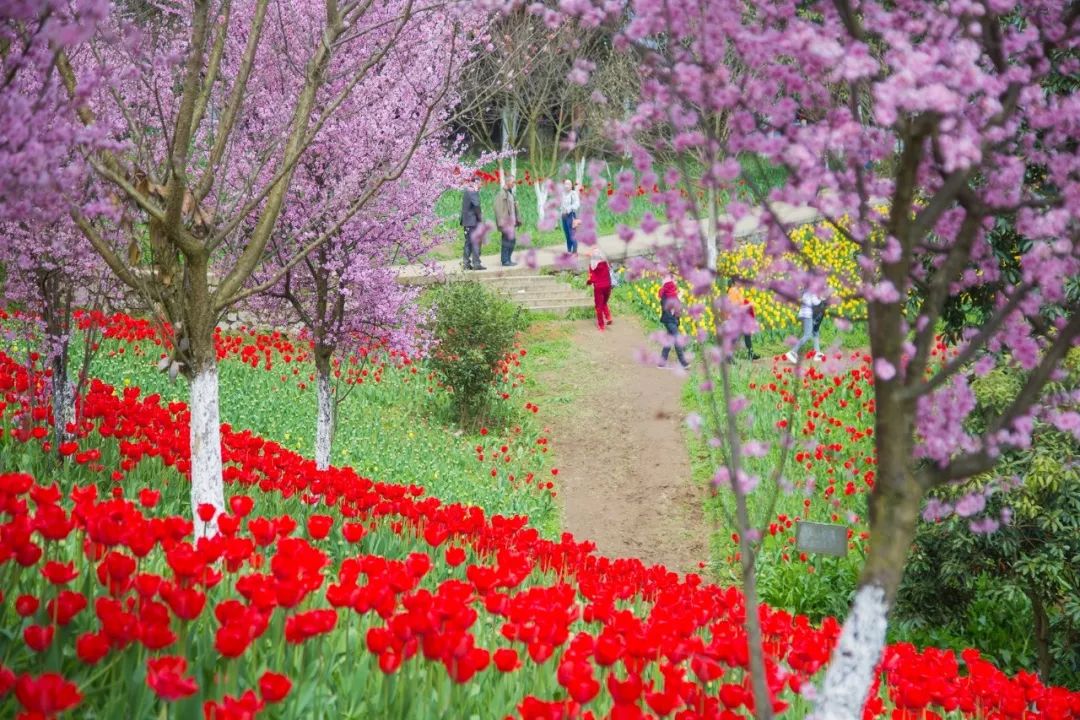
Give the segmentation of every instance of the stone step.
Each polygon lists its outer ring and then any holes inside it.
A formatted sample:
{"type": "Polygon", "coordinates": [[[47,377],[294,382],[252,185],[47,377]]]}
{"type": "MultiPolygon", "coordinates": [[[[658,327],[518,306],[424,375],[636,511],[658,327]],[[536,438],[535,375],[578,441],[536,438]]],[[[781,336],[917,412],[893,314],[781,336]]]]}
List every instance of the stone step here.
{"type": "Polygon", "coordinates": [[[591,302],[591,298],[584,294],[565,287],[561,288],[556,287],[542,291],[518,291],[514,292],[502,291],[498,291],[502,296],[513,301],[522,302],[537,302],[542,300],[571,299],[591,302]]]}
{"type": "Polygon", "coordinates": [[[560,280],[554,276],[550,275],[519,275],[517,276],[509,276],[486,278],[479,280],[485,285],[498,287],[501,286],[537,286],[557,284],[563,284],[560,280]]]}
{"type": "Polygon", "coordinates": [[[572,309],[581,308],[593,308],[592,303],[590,302],[568,300],[557,302],[556,301],[522,305],[527,309],[536,312],[566,312],[572,309]]]}

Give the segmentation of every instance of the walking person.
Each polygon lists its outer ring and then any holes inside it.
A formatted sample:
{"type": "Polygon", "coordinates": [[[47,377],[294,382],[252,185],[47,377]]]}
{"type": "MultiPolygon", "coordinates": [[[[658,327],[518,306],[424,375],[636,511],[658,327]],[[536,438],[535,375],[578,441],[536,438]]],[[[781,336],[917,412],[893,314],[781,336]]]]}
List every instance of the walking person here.
{"type": "MultiPolygon", "coordinates": [[[[729,288],[727,295],[728,299],[732,306],[741,305],[748,306],[748,310],[751,318],[756,318],[754,308],[741,289],[736,284],[732,283],[729,288]]],[[[742,335],[742,339],[748,352],[748,356],[751,361],[761,357],[753,351],[752,334],[746,333],[742,335]]]]}
{"type": "Polygon", "coordinates": [[[465,270],[485,270],[486,268],[481,265],[478,240],[474,238],[474,233],[482,218],[482,214],[479,193],[479,180],[474,178],[469,181],[463,193],[460,223],[464,229],[463,266],[465,270]]]}
{"type": "Polygon", "coordinates": [[[563,182],[564,191],[561,208],[561,223],[565,238],[568,253],[577,254],[578,245],[575,236],[576,227],[578,223],[577,214],[580,209],[580,196],[572,181],[568,179],[563,182]]]}
{"type": "Polygon", "coordinates": [[[825,303],[824,299],[811,292],[807,291],[802,294],[798,316],[802,324],[802,336],[793,348],[785,356],[791,363],[796,363],[799,358],[799,350],[812,339],[815,353],[815,359],[824,361],[824,356],[820,351],[820,328],[825,312],[825,303]]]}
{"type": "Polygon", "coordinates": [[[613,324],[611,312],[608,304],[612,290],[611,269],[606,257],[597,246],[590,249],[590,262],[589,277],[587,284],[593,286],[594,304],[598,328],[602,333],[605,329],[605,322],[608,326],[613,324]]]}
{"type": "Polygon", "coordinates": [[[659,294],[661,309],[660,321],[669,336],[661,351],[661,361],[658,365],[659,368],[666,368],[671,349],[674,347],[678,360],[683,369],[687,369],[689,364],[685,357],[683,349],[679,341],[679,321],[682,310],[678,287],[676,283],[674,273],[670,271],[664,278],[659,294]]]}
{"type": "Polygon", "coordinates": [[[514,179],[504,176],[499,190],[496,196],[494,204],[495,220],[501,234],[501,263],[503,267],[510,267],[518,264],[511,259],[516,243],[516,228],[522,224],[518,214],[516,199],[513,191],[514,179]]]}

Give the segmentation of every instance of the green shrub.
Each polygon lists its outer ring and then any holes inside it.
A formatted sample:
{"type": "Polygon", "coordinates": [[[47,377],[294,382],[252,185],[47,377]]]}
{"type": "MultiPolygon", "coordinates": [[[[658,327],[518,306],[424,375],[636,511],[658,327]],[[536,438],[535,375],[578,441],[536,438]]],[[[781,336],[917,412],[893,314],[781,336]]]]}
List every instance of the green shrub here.
{"type": "Polygon", "coordinates": [[[499,367],[513,348],[517,333],[526,327],[526,317],[521,309],[475,282],[455,282],[439,286],[429,295],[435,312],[431,327],[437,344],[432,355],[432,367],[443,383],[452,391],[453,403],[460,424],[464,427],[474,427],[485,420],[489,414],[499,367]]]}
{"type": "MultiPolygon", "coordinates": [[[[996,492],[987,499],[986,513],[996,516],[1008,507],[1013,521],[991,534],[971,534],[966,520],[953,516],[941,522],[921,522],[897,599],[897,612],[903,625],[913,630],[912,637],[938,642],[938,637],[924,635],[928,629],[944,627],[968,644],[976,644],[1001,665],[1011,670],[1038,668],[1045,680],[1080,688],[1080,572],[1080,443],[1074,436],[1038,422],[1030,449],[1005,453],[994,475],[977,477],[961,485],[936,490],[934,496],[949,502],[998,478],[1018,478],[1020,485],[1006,493],[996,492]],[[1015,616],[1026,632],[989,633],[999,616],[1015,616]]],[[[971,384],[979,407],[971,422],[973,431],[981,431],[988,420],[999,414],[1020,390],[1025,377],[1016,370],[997,369],[971,384]]],[[[1070,393],[1080,387],[1080,350],[1073,349],[1066,361],[1067,379],[1048,388],[1050,392],[1070,393]]]]}

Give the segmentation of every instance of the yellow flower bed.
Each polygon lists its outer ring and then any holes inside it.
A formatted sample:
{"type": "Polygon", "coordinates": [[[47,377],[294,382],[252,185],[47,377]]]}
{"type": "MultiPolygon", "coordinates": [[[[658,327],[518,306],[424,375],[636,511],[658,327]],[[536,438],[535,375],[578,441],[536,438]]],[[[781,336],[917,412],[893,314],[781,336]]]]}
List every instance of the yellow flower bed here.
{"type": "MultiPolygon", "coordinates": [[[[834,299],[854,293],[859,281],[858,267],[855,260],[856,246],[834,231],[831,236],[812,225],[805,225],[793,231],[793,240],[814,266],[826,271],[828,285],[834,300],[830,306],[830,314],[855,319],[865,317],[865,303],[857,299],[843,299],[837,304],[834,299]]],[[[797,324],[798,304],[787,302],[768,292],[755,287],[744,289],[745,296],[753,305],[760,328],[765,331],[787,329],[797,324]]],[[[756,280],[769,268],[763,243],[750,242],[742,244],[735,252],[723,253],[718,257],[717,270],[722,278],[739,277],[756,280]]],[[[706,308],[703,317],[696,322],[684,314],[681,325],[682,332],[693,335],[701,328],[711,335],[714,325],[712,302],[716,296],[715,292],[705,298],[690,294],[688,285],[680,280],[680,288],[685,304],[705,303],[706,308]]],[[[634,296],[647,312],[659,317],[661,310],[658,295],[661,283],[659,276],[649,276],[633,285],[634,296]]],[[[784,258],[792,262],[802,262],[798,256],[791,254],[784,258]]]]}

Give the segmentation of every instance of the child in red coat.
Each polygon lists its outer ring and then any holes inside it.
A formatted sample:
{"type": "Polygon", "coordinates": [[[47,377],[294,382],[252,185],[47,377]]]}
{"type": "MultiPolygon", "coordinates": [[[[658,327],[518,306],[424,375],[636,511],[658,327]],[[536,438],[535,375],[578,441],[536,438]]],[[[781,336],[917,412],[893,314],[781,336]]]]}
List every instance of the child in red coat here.
{"type": "Polygon", "coordinates": [[[610,267],[607,260],[599,248],[593,247],[590,253],[590,262],[589,277],[587,284],[593,286],[594,306],[599,330],[604,332],[605,324],[609,325],[613,324],[612,316],[608,304],[612,288],[610,267]]]}

